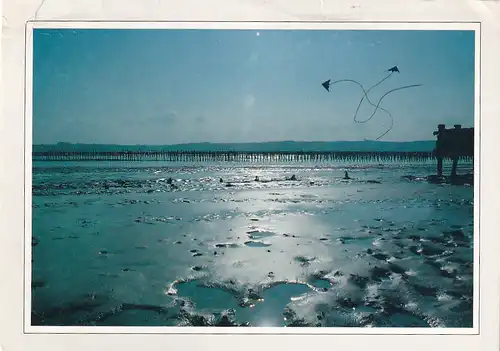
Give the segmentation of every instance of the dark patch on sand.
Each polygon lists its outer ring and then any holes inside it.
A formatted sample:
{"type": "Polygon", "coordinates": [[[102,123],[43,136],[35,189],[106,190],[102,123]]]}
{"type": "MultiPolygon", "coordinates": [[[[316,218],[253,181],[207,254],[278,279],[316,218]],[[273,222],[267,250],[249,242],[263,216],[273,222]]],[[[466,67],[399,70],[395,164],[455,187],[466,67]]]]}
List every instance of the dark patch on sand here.
{"type": "Polygon", "coordinates": [[[215,247],[218,248],[238,248],[239,246],[238,244],[234,243],[218,243],[220,244],[215,244],[215,247]]]}
{"type": "Polygon", "coordinates": [[[271,246],[271,244],[262,242],[260,241],[246,241],[244,244],[249,247],[266,247],[271,246]]]}

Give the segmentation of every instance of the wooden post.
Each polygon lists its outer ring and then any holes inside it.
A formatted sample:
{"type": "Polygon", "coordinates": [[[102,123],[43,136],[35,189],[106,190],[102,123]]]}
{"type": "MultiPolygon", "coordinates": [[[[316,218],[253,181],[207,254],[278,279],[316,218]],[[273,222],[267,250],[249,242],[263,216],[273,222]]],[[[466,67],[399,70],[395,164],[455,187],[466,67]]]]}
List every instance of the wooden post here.
{"type": "Polygon", "coordinates": [[[443,133],[445,129],[445,124],[439,124],[438,127],[438,131],[433,133],[435,134],[433,135],[437,135],[436,147],[437,167],[437,176],[440,177],[442,176],[443,166],[443,156],[441,153],[441,138],[443,133]]]}
{"type": "Polygon", "coordinates": [[[443,158],[440,156],[438,156],[437,159],[437,173],[438,177],[440,177],[442,176],[443,164],[443,158]]]}
{"type": "MultiPolygon", "coordinates": [[[[453,160],[452,168],[451,173],[451,177],[456,177],[457,173],[458,159],[458,155],[454,154],[452,158],[453,160]]],[[[461,129],[461,125],[459,124],[455,124],[454,127],[457,131],[461,129]]]]}
{"type": "Polygon", "coordinates": [[[453,157],[453,161],[451,173],[451,177],[456,177],[457,173],[458,158],[459,157],[455,156],[453,157]]]}

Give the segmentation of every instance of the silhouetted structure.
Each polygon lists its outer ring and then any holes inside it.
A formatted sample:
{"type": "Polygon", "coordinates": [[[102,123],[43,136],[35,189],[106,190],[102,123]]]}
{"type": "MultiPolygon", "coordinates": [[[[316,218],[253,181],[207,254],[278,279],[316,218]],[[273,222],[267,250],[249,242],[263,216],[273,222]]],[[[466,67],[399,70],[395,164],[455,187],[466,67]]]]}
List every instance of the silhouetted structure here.
{"type": "Polygon", "coordinates": [[[455,177],[457,174],[457,167],[459,158],[474,158],[474,128],[462,128],[461,125],[454,125],[454,129],[446,129],[445,124],[438,124],[438,130],[433,133],[437,137],[436,146],[434,152],[437,159],[437,175],[441,178],[443,169],[443,158],[450,158],[453,162],[451,173],[451,177],[455,177]]]}

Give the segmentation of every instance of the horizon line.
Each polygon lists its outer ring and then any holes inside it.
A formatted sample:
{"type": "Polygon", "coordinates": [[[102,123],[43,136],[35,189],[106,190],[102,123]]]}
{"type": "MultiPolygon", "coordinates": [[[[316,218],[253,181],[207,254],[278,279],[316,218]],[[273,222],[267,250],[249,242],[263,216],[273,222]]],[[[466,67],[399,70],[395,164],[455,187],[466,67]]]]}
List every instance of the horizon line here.
{"type": "Polygon", "coordinates": [[[281,143],[354,143],[365,142],[388,143],[407,143],[430,142],[435,142],[435,139],[421,140],[392,141],[375,140],[366,139],[362,140],[333,140],[329,141],[323,140],[316,141],[306,140],[286,140],[264,141],[253,141],[231,142],[210,142],[206,141],[190,142],[167,144],[157,144],[135,143],[136,144],[128,143],[113,143],[79,142],[73,142],[61,141],[50,143],[32,143],[33,146],[66,144],[75,145],[105,145],[128,146],[175,146],[179,145],[202,144],[222,145],[229,144],[258,144],[281,143]]]}

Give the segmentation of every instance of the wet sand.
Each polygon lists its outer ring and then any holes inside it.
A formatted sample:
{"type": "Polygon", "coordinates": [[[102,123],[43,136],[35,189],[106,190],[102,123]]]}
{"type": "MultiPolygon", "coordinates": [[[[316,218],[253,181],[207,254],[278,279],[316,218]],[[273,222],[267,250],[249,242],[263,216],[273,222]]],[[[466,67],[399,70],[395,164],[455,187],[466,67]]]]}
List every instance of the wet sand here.
{"type": "Polygon", "coordinates": [[[83,166],[45,167],[42,163],[34,168],[33,195],[33,232],[32,325],[186,326],[441,327],[472,327],[473,255],[473,186],[437,184],[427,181],[433,166],[396,165],[392,167],[377,165],[348,168],[351,180],[344,180],[344,168],[286,165],[166,167],[83,166]]]}

